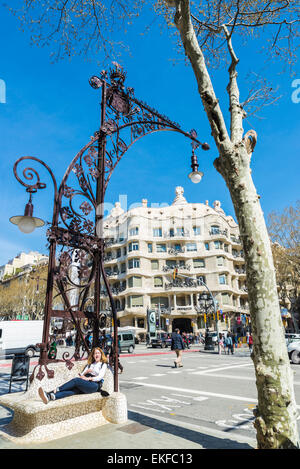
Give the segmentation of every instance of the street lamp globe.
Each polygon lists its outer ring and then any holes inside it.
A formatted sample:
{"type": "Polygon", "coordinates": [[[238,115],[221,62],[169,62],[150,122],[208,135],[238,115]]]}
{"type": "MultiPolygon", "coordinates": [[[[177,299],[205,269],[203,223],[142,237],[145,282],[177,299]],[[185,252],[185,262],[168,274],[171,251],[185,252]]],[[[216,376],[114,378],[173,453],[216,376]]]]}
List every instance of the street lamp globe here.
{"type": "Polygon", "coordinates": [[[28,216],[23,216],[18,224],[18,229],[19,227],[20,231],[26,234],[33,232],[36,227],[35,223],[33,218],[28,216]]]}
{"type": "Polygon", "coordinates": [[[188,176],[192,182],[196,184],[200,182],[203,176],[203,173],[200,171],[194,171],[192,172],[191,172],[188,176]]]}
{"type": "Polygon", "coordinates": [[[36,217],[33,217],[33,205],[31,201],[31,195],[28,203],[26,204],[24,214],[23,216],[14,216],[9,219],[10,222],[16,225],[17,225],[21,232],[26,233],[24,234],[29,234],[34,231],[35,228],[38,227],[44,226],[45,222],[41,219],[36,217]]]}

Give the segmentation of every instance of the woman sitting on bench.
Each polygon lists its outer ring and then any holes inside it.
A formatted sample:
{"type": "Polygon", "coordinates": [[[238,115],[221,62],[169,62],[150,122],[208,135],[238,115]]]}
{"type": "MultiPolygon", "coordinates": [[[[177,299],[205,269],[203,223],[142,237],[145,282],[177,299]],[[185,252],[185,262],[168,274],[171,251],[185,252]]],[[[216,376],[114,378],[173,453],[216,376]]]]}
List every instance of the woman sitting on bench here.
{"type": "Polygon", "coordinates": [[[39,396],[46,405],[50,400],[51,401],[78,394],[85,394],[94,393],[99,391],[105,397],[109,395],[106,391],[101,390],[107,368],[107,363],[108,361],[103,351],[99,347],[95,347],[91,352],[88,358],[88,362],[82,373],[78,377],[71,380],[52,391],[48,392],[44,391],[41,386],[38,390],[39,396]]]}

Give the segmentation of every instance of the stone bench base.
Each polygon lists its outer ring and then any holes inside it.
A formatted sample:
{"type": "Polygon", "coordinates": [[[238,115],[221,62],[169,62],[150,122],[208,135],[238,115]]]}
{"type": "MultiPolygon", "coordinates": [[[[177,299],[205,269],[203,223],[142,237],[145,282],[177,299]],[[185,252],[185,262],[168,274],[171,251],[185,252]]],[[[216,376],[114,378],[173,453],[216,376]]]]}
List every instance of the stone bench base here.
{"type": "Polygon", "coordinates": [[[82,361],[80,365],[76,364],[71,371],[65,369],[65,364],[52,364],[50,368],[55,370],[54,378],[44,378],[41,382],[35,376],[27,392],[13,393],[0,396],[0,404],[14,411],[13,419],[0,433],[4,437],[15,442],[23,443],[38,442],[60,438],[109,423],[125,423],[127,419],[127,406],[126,397],[122,394],[113,392],[113,376],[109,369],[105,375],[103,387],[110,395],[103,398],[100,393],[84,394],[72,396],[55,401],[50,401],[47,405],[42,402],[37,391],[40,386],[49,391],[78,375],[78,369],[82,370],[82,361]]]}

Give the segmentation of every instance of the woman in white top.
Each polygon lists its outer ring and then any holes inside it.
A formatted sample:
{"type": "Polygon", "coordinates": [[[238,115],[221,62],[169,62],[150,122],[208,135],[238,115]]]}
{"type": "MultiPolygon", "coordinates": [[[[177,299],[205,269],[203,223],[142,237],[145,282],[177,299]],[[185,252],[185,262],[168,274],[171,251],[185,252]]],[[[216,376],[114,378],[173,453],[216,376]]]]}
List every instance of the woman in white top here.
{"type": "Polygon", "coordinates": [[[103,396],[108,396],[107,392],[100,390],[103,383],[105,373],[107,369],[107,359],[101,348],[95,347],[92,351],[88,358],[88,362],[82,373],[78,377],[71,380],[52,391],[48,392],[45,391],[40,387],[38,391],[40,397],[46,405],[51,400],[59,399],[77,394],[86,394],[100,391],[103,396]]]}

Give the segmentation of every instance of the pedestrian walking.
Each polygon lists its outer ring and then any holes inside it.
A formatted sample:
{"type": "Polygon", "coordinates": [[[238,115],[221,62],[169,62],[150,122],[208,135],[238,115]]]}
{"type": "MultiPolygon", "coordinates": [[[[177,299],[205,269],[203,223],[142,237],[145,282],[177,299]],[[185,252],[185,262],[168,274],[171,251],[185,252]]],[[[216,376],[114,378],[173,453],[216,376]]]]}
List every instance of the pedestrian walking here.
{"type": "Polygon", "coordinates": [[[230,350],[232,355],[233,353],[233,343],[231,335],[231,334],[228,330],[227,338],[226,336],[225,342],[227,354],[229,355],[230,350]]]}
{"type": "Polygon", "coordinates": [[[88,362],[82,373],[76,378],[74,378],[66,383],[49,392],[44,391],[42,387],[39,386],[38,393],[42,401],[46,404],[49,402],[78,394],[87,394],[99,392],[104,396],[108,396],[107,392],[101,390],[104,380],[104,376],[107,369],[107,359],[104,353],[100,348],[97,347],[93,349],[88,358],[88,362]]]}
{"type": "Polygon", "coordinates": [[[252,333],[251,335],[248,331],[246,334],[247,342],[249,349],[250,353],[252,353],[253,347],[253,340],[252,333]]]}
{"type": "Polygon", "coordinates": [[[222,350],[223,350],[225,354],[224,339],[224,335],[221,333],[219,333],[219,352],[220,356],[222,354],[222,350]]]}
{"type": "Polygon", "coordinates": [[[174,350],[176,354],[176,359],[174,362],[175,368],[184,366],[182,364],[182,353],[185,347],[183,340],[180,334],[180,329],[176,328],[172,335],[171,350],[174,350]]]}

